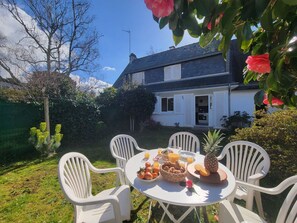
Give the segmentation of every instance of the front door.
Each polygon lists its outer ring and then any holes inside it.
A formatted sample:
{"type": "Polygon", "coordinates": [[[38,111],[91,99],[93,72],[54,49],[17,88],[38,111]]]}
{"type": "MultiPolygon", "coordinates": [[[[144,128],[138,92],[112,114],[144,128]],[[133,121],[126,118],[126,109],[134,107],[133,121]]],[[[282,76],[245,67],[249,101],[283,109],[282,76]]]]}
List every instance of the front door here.
{"type": "Polygon", "coordinates": [[[196,125],[204,125],[208,126],[209,122],[209,109],[208,96],[196,96],[195,99],[195,119],[196,125]]]}

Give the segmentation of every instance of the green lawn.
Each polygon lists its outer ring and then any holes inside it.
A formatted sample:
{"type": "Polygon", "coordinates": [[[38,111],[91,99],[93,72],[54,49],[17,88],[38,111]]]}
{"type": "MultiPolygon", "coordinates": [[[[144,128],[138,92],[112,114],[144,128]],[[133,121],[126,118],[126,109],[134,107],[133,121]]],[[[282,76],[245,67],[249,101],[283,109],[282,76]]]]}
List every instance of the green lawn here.
{"type": "MultiPolygon", "coordinates": [[[[115,167],[115,161],[110,153],[109,146],[110,139],[115,135],[110,135],[94,145],[82,146],[63,147],[59,148],[57,156],[52,158],[43,160],[35,157],[23,161],[0,167],[0,196],[1,200],[0,207],[0,222],[72,222],[74,213],[72,205],[65,200],[59,185],[57,173],[58,161],[61,156],[66,153],[72,151],[80,152],[87,156],[96,167],[100,168],[115,167]]],[[[178,130],[176,129],[162,128],[161,130],[153,131],[148,131],[132,134],[142,148],[151,149],[159,147],[166,147],[170,135],[178,130]]],[[[146,222],[148,213],[149,204],[149,200],[134,189],[132,192],[133,205],[133,209],[130,222],[146,222]]],[[[105,174],[100,176],[92,175],[94,193],[103,189],[114,186],[115,178],[115,174],[105,174]]],[[[151,222],[159,222],[161,215],[161,209],[155,204],[153,211],[151,222]]],[[[215,211],[215,206],[207,207],[209,215],[210,222],[213,222],[213,214],[215,211]]],[[[196,216],[192,213],[185,222],[196,222],[196,216]]],[[[202,139],[201,131],[193,131],[202,139]]],[[[174,211],[182,213],[183,209],[177,207],[174,211]]],[[[165,222],[171,222],[165,219],[165,222]]]]}

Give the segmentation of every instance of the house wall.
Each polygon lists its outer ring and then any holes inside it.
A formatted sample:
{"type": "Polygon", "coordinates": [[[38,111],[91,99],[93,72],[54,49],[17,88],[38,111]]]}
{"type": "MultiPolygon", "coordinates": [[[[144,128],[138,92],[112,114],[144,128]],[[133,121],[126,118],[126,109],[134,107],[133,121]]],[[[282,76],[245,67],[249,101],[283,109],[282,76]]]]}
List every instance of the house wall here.
{"type": "Polygon", "coordinates": [[[253,115],[254,109],[254,96],[257,90],[251,90],[231,91],[229,96],[228,86],[216,89],[199,89],[184,91],[180,91],[161,93],[156,93],[157,99],[157,103],[155,107],[155,110],[151,118],[165,126],[175,126],[177,122],[180,127],[195,127],[195,96],[208,96],[208,104],[209,108],[208,119],[208,127],[221,128],[222,121],[222,117],[225,116],[233,115],[235,111],[245,111],[251,115],[253,115]],[[161,112],[161,97],[174,97],[174,111],[168,112],[161,112]],[[228,104],[230,99],[230,105],[228,104]]]}
{"type": "Polygon", "coordinates": [[[235,111],[239,111],[241,112],[246,111],[249,115],[253,115],[253,114],[255,110],[254,100],[254,96],[258,90],[238,90],[234,91],[231,91],[231,95],[230,100],[231,102],[230,115],[233,115],[235,111]]]}

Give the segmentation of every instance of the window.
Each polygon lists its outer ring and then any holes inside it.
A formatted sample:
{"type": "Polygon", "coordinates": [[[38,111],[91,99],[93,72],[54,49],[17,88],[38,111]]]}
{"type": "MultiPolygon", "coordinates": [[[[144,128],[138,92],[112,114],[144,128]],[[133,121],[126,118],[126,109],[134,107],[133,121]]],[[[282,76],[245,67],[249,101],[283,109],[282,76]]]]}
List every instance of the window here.
{"type": "Polygon", "coordinates": [[[177,65],[173,65],[165,67],[164,68],[164,81],[172,81],[181,79],[181,64],[175,64],[177,65]]]}
{"type": "Polygon", "coordinates": [[[173,111],[174,109],[174,102],[173,98],[162,98],[162,106],[161,104],[162,110],[161,108],[162,112],[173,111]]]}
{"type": "Polygon", "coordinates": [[[140,85],[144,84],[144,72],[140,72],[136,73],[133,73],[132,76],[132,83],[135,84],[140,85]]]}

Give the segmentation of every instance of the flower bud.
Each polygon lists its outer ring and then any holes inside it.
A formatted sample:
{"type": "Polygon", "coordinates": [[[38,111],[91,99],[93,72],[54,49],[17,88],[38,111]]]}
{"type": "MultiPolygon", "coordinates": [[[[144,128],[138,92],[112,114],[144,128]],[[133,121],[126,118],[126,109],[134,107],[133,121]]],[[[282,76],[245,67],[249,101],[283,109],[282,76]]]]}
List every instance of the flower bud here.
{"type": "Polygon", "coordinates": [[[55,128],[55,133],[60,133],[61,129],[61,124],[57,124],[55,128]]]}

